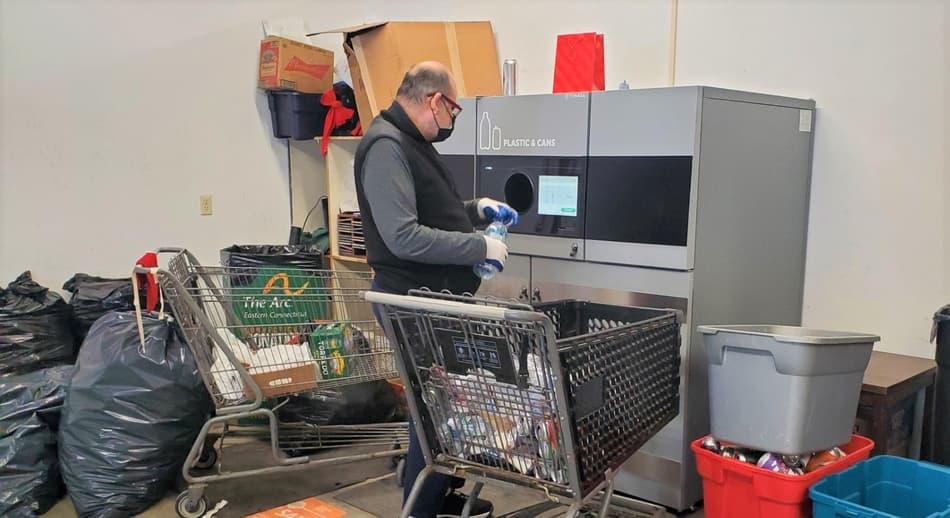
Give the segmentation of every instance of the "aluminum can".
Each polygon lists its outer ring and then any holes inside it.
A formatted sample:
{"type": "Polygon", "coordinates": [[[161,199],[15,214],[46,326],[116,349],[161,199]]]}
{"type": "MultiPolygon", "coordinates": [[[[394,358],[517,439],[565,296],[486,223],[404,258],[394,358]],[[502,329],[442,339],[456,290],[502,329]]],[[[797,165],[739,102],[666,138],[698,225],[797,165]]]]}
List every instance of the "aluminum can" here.
{"type": "Polygon", "coordinates": [[[503,95],[508,96],[512,96],[516,95],[517,87],[516,89],[517,77],[516,69],[517,67],[517,61],[514,59],[506,59],[503,64],[503,95]]]}
{"type": "Polygon", "coordinates": [[[701,443],[701,447],[714,453],[720,453],[721,447],[718,441],[712,436],[706,436],[701,443]]]}
{"type": "Polygon", "coordinates": [[[777,473],[788,474],[792,471],[782,460],[780,456],[770,453],[764,453],[758,460],[756,464],[760,468],[777,473]]]}
{"type": "Polygon", "coordinates": [[[805,466],[805,472],[809,473],[828,465],[838,460],[843,456],[843,452],[833,449],[817,452],[816,452],[805,466]]]}

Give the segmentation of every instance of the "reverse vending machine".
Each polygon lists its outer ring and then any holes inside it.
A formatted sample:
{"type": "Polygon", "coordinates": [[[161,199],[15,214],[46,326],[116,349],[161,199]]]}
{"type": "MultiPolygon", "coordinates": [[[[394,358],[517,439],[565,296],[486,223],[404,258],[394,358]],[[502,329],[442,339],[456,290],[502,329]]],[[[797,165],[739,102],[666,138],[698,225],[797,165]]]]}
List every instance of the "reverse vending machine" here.
{"type": "Polygon", "coordinates": [[[481,293],[534,302],[570,298],[606,303],[681,309],[684,315],[679,416],[635,454],[616,477],[617,491],[684,511],[703,497],[688,443],[709,431],[706,367],[702,339],[695,329],[700,324],[800,324],[801,317],[814,113],[814,101],[697,86],[592,93],[478,98],[475,194],[505,200],[520,212],[520,223],[509,230],[510,258],[503,273],[482,285],[481,293]]]}

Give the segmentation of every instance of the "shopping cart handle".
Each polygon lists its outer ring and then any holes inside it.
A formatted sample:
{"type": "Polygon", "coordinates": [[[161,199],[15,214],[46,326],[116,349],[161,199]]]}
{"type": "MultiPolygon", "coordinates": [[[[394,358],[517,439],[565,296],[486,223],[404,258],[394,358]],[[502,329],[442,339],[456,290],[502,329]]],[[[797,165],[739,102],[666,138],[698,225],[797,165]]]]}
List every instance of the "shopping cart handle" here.
{"type": "Polygon", "coordinates": [[[512,320],[526,322],[540,322],[548,319],[546,315],[532,311],[522,310],[471,303],[466,303],[442,299],[399,295],[373,291],[362,292],[363,299],[369,302],[379,304],[401,308],[433,312],[440,312],[458,316],[463,316],[496,320],[512,320]]]}

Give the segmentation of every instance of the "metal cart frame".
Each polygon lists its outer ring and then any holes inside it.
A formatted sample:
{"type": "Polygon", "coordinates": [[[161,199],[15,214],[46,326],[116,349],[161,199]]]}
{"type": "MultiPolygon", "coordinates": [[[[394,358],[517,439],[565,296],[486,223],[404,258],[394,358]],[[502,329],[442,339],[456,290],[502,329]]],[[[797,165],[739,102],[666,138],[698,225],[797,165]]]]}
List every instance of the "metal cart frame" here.
{"type": "MultiPolygon", "coordinates": [[[[259,476],[313,467],[405,455],[408,436],[408,423],[327,426],[293,425],[289,439],[301,449],[334,448],[347,443],[347,437],[363,438],[355,445],[384,446],[380,451],[314,459],[310,455],[289,456],[282,451],[281,426],[273,409],[264,406],[265,400],[297,393],[396,377],[392,350],[385,336],[363,337],[365,350],[332,358],[280,357],[276,351],[270,364],[257,368],[258,373],[279,371],[284,365],[313,371],[312,378],[300,383],[297,378],[278,379],[265,390],[253,375],[255,368],[248,365],[247,352],[241,358],[235,351],[235,344],[247,345],[255,354],[290,338],[313,336],[343,322],[356,326],[349,313],[358,313],[362,323],[376,325],[370,305],[359,295],[370,287],[371,275],[358,273],[339,274],[333,271],[297,269],[296,275],[304,275],[317,286],[293,283],[293,274],[282,273],[275,275],[283,284],[273,300],[307,310],[307,303],[333,318],[314,323],[307,311],[286,312],[290,317],[274,322],[248,322],[235,312],[235,301],[251,292],[249,288],[236,287],[254,273],[249,269],[201,265],[192,253],[182,248],[159,248],[157,254],[172,254],[167,269],[135,267],[135,274],[154,274],[183,337],[194,355],[201,375],[215,406],[215,414],[204,423],[183,465],[182,474],[189,487],[178,496],[176,511],[185,518],[202,516],[209,507],[203,494],[208,484],[239,478],[259,476]],[[233,472],[221,470],[213,444],[220,438],[222,444],[232,422],[257,418],[267,420],[264,426],[236,426],[234,435],[263,434],[268,436],[273,460],[276,465],[233,472]],[[352,365],[343,374],[330,379],[320,372],[325,365],[338,366],[352,365]],[[194,469],[217,467],[217,473],[193,473],[194,469]],[[220,437],[211,432],[224,429],[220,437]]],[[[313,344],[293,344],[310,351],[313,344]]],[[[362,333],[370,334],[364,326],[362,333]]]]}
{"type": "Polygon", "coordinates": [[[592,319],[585,336],[559,336],[549,311],[517,303],[417,291],[405,296],[374,292],[364,293],[366,300],[378,305],[386,332],[395,345],[397,365],[407,393],[407,400],[426,462],[404,506],[402,517],[407,518],[427,477],[435,473],[459,476],[476,482],[462,517],[470,516],[471,507],[486,481],[509,483],[542,491],[551,501],[569,500],[567,516],[576,516],[601,493],[598,516],[605,517],[613,496],[615,470],[653,435],[674,418],[678,411],[680,325],[683,317],[679,311],[601,306],[611,311],[592,319]],[[609,442],[592,455],[591,441],[578,432],[600,414],[618,414],[625,398],[657,399],[657,403],[637,416],[636,430],[613,431],[609,442]],[[606,368],[615,374],[592,374],[570,357],[571,351],[587,355],[594,363],[595,347],[631,356],[631,346],[639,347],[648,358],[606,368]],[[623,317],[621,309],[640,313],[633,323],[623,317]],[[659,373],[642,375],[655,367],[659,373]],[[643,385],[633,379],[643,375],[643,385]]]}

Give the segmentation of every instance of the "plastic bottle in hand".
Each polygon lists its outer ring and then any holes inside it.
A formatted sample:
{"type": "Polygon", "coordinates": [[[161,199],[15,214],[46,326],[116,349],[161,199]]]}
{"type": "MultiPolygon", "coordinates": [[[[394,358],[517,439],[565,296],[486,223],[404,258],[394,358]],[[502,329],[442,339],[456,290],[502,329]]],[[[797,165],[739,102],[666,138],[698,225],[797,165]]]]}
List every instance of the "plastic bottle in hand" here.
{"type": "MultiPolygon", "coordinates": [[[[493,221],[484,231],[484,235],[501,241],[507,244],[507,235],[508,231],[507,226],[498,221],[493,221]]],[[[496,266],[486,261],[476,265],[473,267],[474,273],[484,280],[488,280],[495,276],[499,271],[496,266]]]]}

